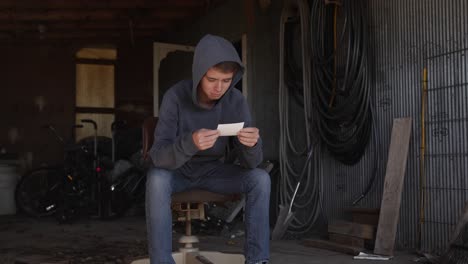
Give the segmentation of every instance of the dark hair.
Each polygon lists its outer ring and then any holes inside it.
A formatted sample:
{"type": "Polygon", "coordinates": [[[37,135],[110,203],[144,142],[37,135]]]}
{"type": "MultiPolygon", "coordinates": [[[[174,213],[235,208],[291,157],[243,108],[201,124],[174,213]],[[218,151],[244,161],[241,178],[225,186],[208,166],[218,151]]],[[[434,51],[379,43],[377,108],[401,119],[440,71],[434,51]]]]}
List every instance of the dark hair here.
{"type": "Polygon", "coordinates": [[[231,61],[223,61],[225,62],[220,62],[212,67],[218,70],[219,70],[224,73],[235,73],[240,69],[240,65],[238,63],[231,61]]]}

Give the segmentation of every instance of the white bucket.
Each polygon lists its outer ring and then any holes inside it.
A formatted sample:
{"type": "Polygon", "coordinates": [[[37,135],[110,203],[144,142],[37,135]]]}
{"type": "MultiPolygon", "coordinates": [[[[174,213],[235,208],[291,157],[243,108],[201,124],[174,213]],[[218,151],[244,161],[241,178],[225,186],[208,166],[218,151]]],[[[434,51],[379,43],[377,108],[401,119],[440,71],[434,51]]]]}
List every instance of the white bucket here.
{"type": "Polygon", "coordinates": [[[15,166],[9,166],[4,164],[0,164],[0,215],[11,215],[16,213],[15,194],[15,189],[18,177],[17,172],[15,166]]]}

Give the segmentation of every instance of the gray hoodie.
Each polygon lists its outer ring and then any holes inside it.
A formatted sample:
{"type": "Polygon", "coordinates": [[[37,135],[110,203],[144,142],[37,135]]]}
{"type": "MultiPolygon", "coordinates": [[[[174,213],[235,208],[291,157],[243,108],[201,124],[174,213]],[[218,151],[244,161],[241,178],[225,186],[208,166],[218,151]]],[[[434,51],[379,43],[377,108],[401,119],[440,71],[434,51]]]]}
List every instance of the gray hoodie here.
{"type": "MultiPolygon", "coordinates": [[[[244,127],[252,126],[250,113],[246,100],[240,91],[234,87],[241,79],[244,69],[237,53],[232,44],[223,38],[211,35],[205,35],[195,48],[192,70],[192,80],[180,81],[169,89],[164,96],[159,113],[159,120],[155,132],[155,140],[150,152],[153,163],[157,167],[172,170],[177,170],[190,177],[197,177],[209,168],[218,164],[220,159],[224,157],[229,137],[219,137],[213,147],[202,151],[198,150],[192,139],[192,133],[200,128],[216,129],[218,124],[244,122],[244,127]],[[204,108],[199,105],[197,97],[197,86],[209,68],[223,61],[232,61],[238,63],[242,68],[236,73],[228,90],[216,103],[211,109],[204,108]]],[[[234,136],[234,144],[241,166],[248,168],[254,168],[258,166],[263,158],[261,138],[253,148],[241,144],[234,136]]]]}

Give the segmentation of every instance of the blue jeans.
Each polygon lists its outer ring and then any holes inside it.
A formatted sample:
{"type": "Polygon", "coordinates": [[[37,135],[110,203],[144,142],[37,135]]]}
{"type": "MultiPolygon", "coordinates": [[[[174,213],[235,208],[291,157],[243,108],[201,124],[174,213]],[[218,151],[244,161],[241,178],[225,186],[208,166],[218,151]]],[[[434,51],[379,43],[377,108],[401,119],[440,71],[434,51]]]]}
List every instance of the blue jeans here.
{"type": "Polygon", "coordinates": [[[246,193],[245,222],[246,233],[244,253],[246,258],[246,263],[255,263],[269,260],[269,210],[270,188],[270,177],[267,172],[261,169],[245,169],[236,165],[220,163],[208,170],[204,170],[204,174],[197,177],[187,177],[176,171],[154,168],[148,172],[146,190],[146,211],[148,238],[148,247],[151,264],[175,264],[172,255],[172,235],[171,194],[195,188],[204,189],[209,191],[226,194],[241,193],[246,193]]]}

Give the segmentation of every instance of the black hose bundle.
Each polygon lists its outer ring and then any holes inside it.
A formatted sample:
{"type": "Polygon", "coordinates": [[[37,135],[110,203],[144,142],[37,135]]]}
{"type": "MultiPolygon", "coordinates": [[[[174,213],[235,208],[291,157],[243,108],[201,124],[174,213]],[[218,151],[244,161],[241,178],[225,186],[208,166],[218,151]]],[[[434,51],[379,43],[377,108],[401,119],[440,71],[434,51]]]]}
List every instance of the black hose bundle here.
{"type": "Polygon", "coordinates": [[[297,16],[293,18],[289,19],[285,26],[284,36],[285,44],[284,48],[285,50],[285,76],[286,86],[289,92],[297,104],[302,108],[304,107],[304,91],[303,84],[302,49],[300,45],[302,36],[301,29],[301,25],[297,16]]]}
{"type": "MultiPolygon", "coordinates": [[[[322,146],[326,146],[329,151],[337,160],[349,165],[356,164],[361,158],[370,140],[372,131],[374,131],[374,146],[378,146],[377,128],[372,129],[372,122],[375,117],[372,113],[370,84],[373,75],[369,66],[368,47],[367,16],[363,0],[343,0],[343,4],[332,2],[336,5],[325,5],[325,0],[285,0],[281,17],[280,30],[279,110],[280,122],[280,172],[278,182],[279,187],[278,202],[285,208],[294,208],[295,212],[290,221],[276,221],[275,230],[280,226],[282,231],[288,230],[288,235],[299,236],[309,233],[320,218],[324,216],[322,206],[323,172],[321,174],[322,146]],[[339,37],[330,38],[332,32],[336,32],[337,4],[340,4],[341,17],[339,37]],[[304,161],[304,154],[313,152],[313,158],[304,161]],[[305,168],[304,176],[299,172],[305,168]],[[298,199],[294,199],[295,191],[298,199]],[[313,4],[310,9],[308,3],[313,4]],[[331,13],[334,7],[335,14],[331,13]]],[[[379,155],[374,155],[374,164],[371,178],[363,191],[353,204],[359,203],[368,193],[373,185],[379,164],[379,155]]]]}
{"type": "MultiPolygon", "coordinates": [[[[310,65],[309,6],[306,0],[285,0],[280,22],[280,39],[279,99],[279,115],[280,125],[279,160],[280,170],[278,182],[279,188],[278,200],[288,214],[288,208],[293,207],[295,215],[287,221],[276,221],[275,230],[278,225],[282,231],[288,230],[288,235],[298,236],[306,234],[310,231],[321,215],[322,209],[320,162],[320,155],[321,151],[318,139],[312,132],[314,126],[310,100],[310,65]],[[305,155],[312,153],[312,149],[314,154],[311,158],[306,159],[305,155]],[[300,181],[300,188],[296,187],[300,181]]],[[[278,215],[282,215],[280,210],[278,215]]]]}
{"type": "MultiPolygon", "coordinates": [[[[361,158],[369,141],[372,127],[372,118],[370,108],[370,88],[368,54],[368,30],[364,0],[342,1],[341,10],[343,14],[342,29],[334,50],[329,49],[333,46],[326,32],[330,32],[330,24],[333,24],[333,13],[329,11],[334,5],[325,5],[323,0],[312,1],[310,25],[311,39],[312,81],[311,85],[312,103],[317,116],[316,121],[316,129],[322,141],[333,156],[342,163],[349,165],[356,164],[361,158]],[[341,74],[338,73],[337,68],[343,69],[341,74]]],[[[335,19],[335,30],[337,28],[335,19]]]]}

